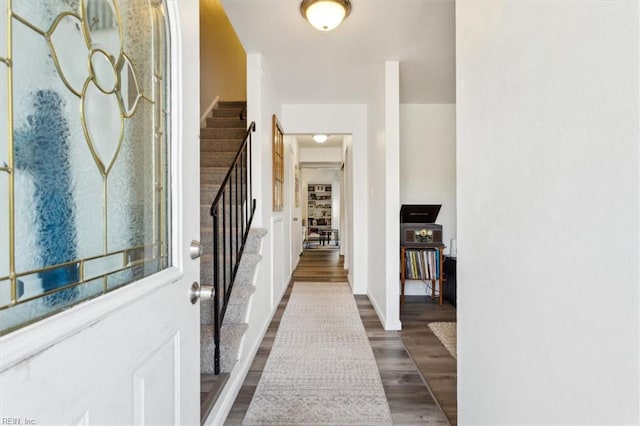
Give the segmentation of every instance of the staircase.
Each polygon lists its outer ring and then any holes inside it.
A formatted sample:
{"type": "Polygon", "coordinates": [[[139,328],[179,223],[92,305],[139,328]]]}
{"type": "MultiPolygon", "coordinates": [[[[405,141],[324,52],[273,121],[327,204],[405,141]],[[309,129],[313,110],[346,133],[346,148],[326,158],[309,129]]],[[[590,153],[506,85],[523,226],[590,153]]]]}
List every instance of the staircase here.
{"type": "MultiPolygon", "coordinates": [[[[221,329],[221,373],[230,373],[237,361],[242,338],[248,326],[245,322],[247,306],[251,296],[256,290],[254,279],[257,267],[262,258],[260,254],[262,236],[266,235],[266,230],[259,228],[249,230],[249,235],[234,284],[221,329]]],[[[203,301],[201,305],[201,374],[214,374],[214,326],[213,301],[203,301]]]]}
{"type": "MultiPolygon", "coordinates": [[[[247,304],[255,290],[255,271],[261,259],[260,251],[262,238],[267,231],[262,229],[250,229],[222,323],[220,337],[220,379],[214,379],[211,375],[215,374],[214,309],[214,301],[201,301],[201,396],[203,420],[207,410],[211,408],[217,396],[211,394],[217,390],[211,388],[221,388],[237,361],[242,338],[247,328],[246,319],[247,304]],[[217,385],[210,384],[217,381],[217,385]]],[[[231,167],[247,135],[247,123],[242,114],[246,107],[246,102],[220,102],[210,117],[206,119],[206,127],[201,129],[200,146],[200,170],[201,192],[200,218],[202,246],[204,250],[201,259],[201,283],[212,285],[214,280],[214,243],[213,220],[211,213],[211,205],[231,167]]],[[[234,177],[226,188],[229,193],[240,194],[235,196],[225,196],[221,201],[224,205],[224,210],[218,227],[221,231],[226,226],[226,232],[221,234],[221,247],[238,247],[236,235],[242,236],[242,223],[238,221],[238,216],[249,211],[246,203],[252,203],[248,193],[242,193],[241,184],[246,181],[247,164],[243,163],[233,174],[234,177]]],[[[234,261],[229,252],[219,248],[219,257],[222,262],[234,261]]],[[[224,282],[222,268],[219,268],[218,277],[224,282]]],[[[219,298],[223,298],[224,289],[219,292],[219,298]]],[[[231,275],[228,271],[233,268],[227,266],[227,278],[231,275]]],[[[224,303],[220,300],[219,307],[224,303]]]]}

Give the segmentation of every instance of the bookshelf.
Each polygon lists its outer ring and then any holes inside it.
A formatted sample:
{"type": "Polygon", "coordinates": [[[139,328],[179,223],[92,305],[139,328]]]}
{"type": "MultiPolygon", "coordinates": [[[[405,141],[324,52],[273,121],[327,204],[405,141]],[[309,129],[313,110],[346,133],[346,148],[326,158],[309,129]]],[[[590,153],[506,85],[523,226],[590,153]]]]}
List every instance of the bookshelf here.
{"type": "Polygon", "coordinates": [[[307,191],[308,196],[307,205],[307,210],[308,238],[320,238],[324,231],[328,231],[332,230],[332,189],[331,184],[308,184],[307,191]]]}
{"type": "Polygon", "coordinates": [[[405,283],[406,279],[413,279],[431,283],[432,295],[431,293],[432,300],[435,300],[435,287],[437,282],[439,288],[439,304],[443,305],[443,285],[444,277],[443,270],[445,245],[441,243],[425,243],[421,244],[405,244],[400,246],[401,298],[401,304],[404,304],[405,283]]]}

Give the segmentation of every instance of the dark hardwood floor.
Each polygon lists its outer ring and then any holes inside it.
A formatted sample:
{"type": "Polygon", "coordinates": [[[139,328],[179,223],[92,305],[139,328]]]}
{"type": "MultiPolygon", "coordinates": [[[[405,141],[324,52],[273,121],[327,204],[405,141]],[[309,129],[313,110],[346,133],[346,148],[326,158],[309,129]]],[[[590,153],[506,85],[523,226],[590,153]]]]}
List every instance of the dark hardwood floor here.
{"type": "Polygon", "coordinates": [[[367,295],[357,295],[355,297],[362,320],[374,353],[391,413],[394,425],[408,425],[429,424],[444,425],[448,423],[443,413],[423,381],[420,373],[405,348],[398,332],[384,330],[374,309],[367,295]]]}
{"type": "Polygon", "coordinates": [[[217,375],[211,374],[200,374],[200,395],[201,417],[202,423],[207,418],[224,387],[229,377],[229,373],[222,373],[217,375]]]}
{"type": "Polygon", "coordinates": [[[437,301],[432,301],[430,297],[424,296],[405,296],[405,304],[400,306],[400,317],[402,324],[400,336],[406,348],[438,403],[446,414],[448,420],[453,426],[457,425],[457,365],[455,360],[428,327],[429,322],[456,322],[456,308],[447,302],[440,306],[437,301]]]}
{"type": "MultiPolygon", "coordinates": [[[[428,328],[428,321],[455,321],[455,309],[450,305],[439,306],[426,297],[408,296],[406,304],[400,309],[404,329],[402,333],[384,330],[367,296],[354,296],[376,359],[395,425],[436,424],[456,424],[456,402],[455,361],[428,328]],[[424,380],[431,381],[431,389],[425,385],[424,380]]],[[[226,421],[225,425],[240,425],[248,408],[268,357],[290,294],[293,281],[346,281],[346,272],[343,268],[343,262],[337,251],[307,250],[303,254],[289,286],[280,303],[226,421]]]]}
{"type": "Polygon", "coordinates": [[[305,250],[300,258],[299,264],[292,275],[292,281],[338,282],[347,282],[347,271],[344,267],[344,257],[340,256],[338,250],[305,250]]]}

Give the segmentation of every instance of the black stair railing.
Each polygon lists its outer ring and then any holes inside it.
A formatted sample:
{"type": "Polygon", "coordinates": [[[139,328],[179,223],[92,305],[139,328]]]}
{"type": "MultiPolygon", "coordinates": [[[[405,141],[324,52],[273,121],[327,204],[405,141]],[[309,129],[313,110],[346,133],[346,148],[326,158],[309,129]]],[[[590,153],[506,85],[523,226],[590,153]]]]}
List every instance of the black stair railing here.
{"type": "Polygon", "coordinates": [[[253,196],[251,153],[251,135],[255,130],[255,121],[249,125],[243,142],[230,168],[227,173],[211,206],[210,212],[213,217],[213,265],[214,307],[214,341],[215,345],[214,362],[215,375],[220,373],[220,335],[222,323],[226,310],[256,207],[256,202],[253,196]]]}

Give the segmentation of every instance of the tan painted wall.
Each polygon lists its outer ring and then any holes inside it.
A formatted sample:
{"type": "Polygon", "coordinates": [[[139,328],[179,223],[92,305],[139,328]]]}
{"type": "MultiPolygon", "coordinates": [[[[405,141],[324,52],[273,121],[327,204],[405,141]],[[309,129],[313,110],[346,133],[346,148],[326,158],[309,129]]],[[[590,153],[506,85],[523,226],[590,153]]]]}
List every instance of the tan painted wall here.
{"type": "Polygon", "coordinates": [[[200,108],[202,115],[217,97],[222,101],[246,100],[246,54],[219,0],[200,0],[200,75],[201,81],[200,108]]]}

